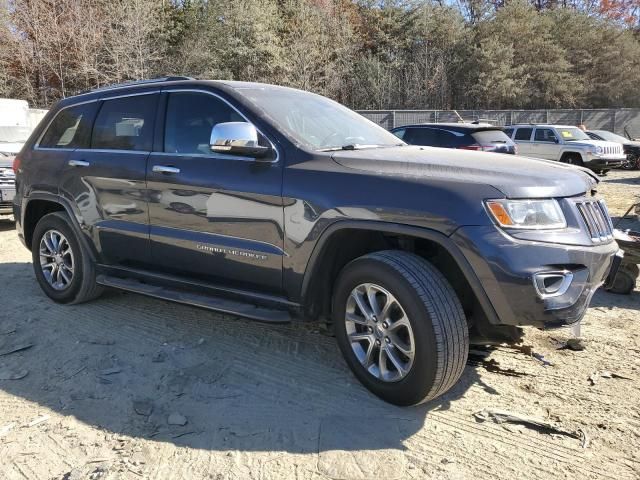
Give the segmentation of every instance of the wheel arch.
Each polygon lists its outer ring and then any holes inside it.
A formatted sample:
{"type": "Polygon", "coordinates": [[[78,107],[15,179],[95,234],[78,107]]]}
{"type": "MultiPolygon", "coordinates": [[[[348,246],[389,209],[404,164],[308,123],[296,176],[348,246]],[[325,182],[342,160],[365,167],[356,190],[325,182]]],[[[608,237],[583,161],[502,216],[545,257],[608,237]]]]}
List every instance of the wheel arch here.
{"type": "Polygon", "coordinates": [[[493,324],[500,324],[499,319],[480,281],[464,255],[451,239],[442,233],[434,230],[392,223],[373,221],[352,221],[346,220],[336,222],[328,227],[319,238],[308,261],[301,287],[300,298],[306,312],[313,317],[322,316],[329,317],[333,283],[339,272],[346,263],[365,254],[384,249],[393,248],[417,253],[433,263],[450,282],[458,294],[465,305],[465,311],[473,305],[478,322],[493,324]]]}
{"type": "Polygon", "coordinates": [[[57,195],[42,192],[44,193],[33,193],[23,206],[22,221],[21,223],[26,247],[31,250],[31,246],[33,233],[38,222],[43,216],[57,211],[66,213],[70,220],[71,227],[77,235],[79,240],[83,243],[90,255],[92,260],[96,259],[95,251],[83,232],[79,218],[68,201],[57,195]]]}
{"type": "Polygon", "coordinates": [[[560,161],[562,161],[566,158],[573,155],[577,155],[583,162],[585,161],[585,157],[583,156],[582,152],[575,150],[563,150],[561,154],[560,161]]]}

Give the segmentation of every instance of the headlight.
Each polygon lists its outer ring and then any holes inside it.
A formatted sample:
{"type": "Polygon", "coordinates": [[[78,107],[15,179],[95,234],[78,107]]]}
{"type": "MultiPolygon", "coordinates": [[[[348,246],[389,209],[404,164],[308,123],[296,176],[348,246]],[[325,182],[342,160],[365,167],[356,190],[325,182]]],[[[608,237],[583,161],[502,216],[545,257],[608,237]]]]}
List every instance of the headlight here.
{"type": "Polygon", "coordinates": [[[496,222],[501,226],[507,228],[530,229],[557,229],[566,227],[566,221],[563,213],[557,201],[553,199],[541,200],[492,200],[486,201],[487,209],[496,222]]]}
{"type": "Polygon", "coordinates": [[[592,147],[591,151],[593,154],[600,155],[603,153],[603,148],[599,146],[594,146],[596,147],[592,147]]]}

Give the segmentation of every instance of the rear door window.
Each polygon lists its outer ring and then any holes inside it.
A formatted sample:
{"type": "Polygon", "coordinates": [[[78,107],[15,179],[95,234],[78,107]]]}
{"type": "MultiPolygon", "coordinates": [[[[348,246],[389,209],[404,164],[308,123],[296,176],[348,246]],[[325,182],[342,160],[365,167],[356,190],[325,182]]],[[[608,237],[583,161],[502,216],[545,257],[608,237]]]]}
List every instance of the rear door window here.
{"type": "Polygon", "coordinates": [[[152,150],[153,128],[158,94],[146,94],[104,101],[96,120],[93,130],[91,145],[93,149],[148,151],[152,150]]]}
{"type": "Polygon", "coordinates": [[[411,144],[417,145],[432,146],[438,146],[438,136],[435,129],[423,127],[418,128],[411,128],[407,129],[404,140],[411,144]]]}
{"type": "Polygon", "coordinates": [[[92,122],[97,108],[97,102],[93,102],[65,108],[59,112],[49,126],[40,141],[38,146],[42,148],[87,148],[89,144],[89,140],[92,122]]]}
{"type": "Polygon", "coordinates": [[[514,139],[516,140],[525,141],[530,141],[533,130],[533,128],[518,128],[516,131],[514,139]]]}

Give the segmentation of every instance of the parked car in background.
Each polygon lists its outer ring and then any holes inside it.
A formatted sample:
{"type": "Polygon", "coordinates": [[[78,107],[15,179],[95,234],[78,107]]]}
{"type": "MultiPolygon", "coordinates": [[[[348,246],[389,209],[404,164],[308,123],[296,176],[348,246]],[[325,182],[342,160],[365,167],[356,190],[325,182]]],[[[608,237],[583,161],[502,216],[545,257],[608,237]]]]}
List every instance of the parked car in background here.
{"type": "Polygon", "coordinates": [[[626,161],[622,164],[621,168],[629,170],[636,169],[640,169],[640,141],[633,141],[609,131],[603,130],[589,130],[585,132],[591,139],[596,140],[615,142],[622,144],[624,152],[626,156],[626,161]]]}
{"type": "Polygon", "coordinates": [[[0,218],[12,214],[12,204],[15,192],[15,177],[12,166],[14,156],[20,151],[41,118],[46,114],[46,110],[30,109],[27,102],[23,100],[0,98],[0,218]]]}
{"type": "Polygon", "coordinates": [[[432,124],[417,124],[398,127],[391,130],[395,135],[409,144],[416,145],[481,151],[498,153],[517,154],[517,148],[513,141],[503,132],[502,128],[486,124],[462,123],[436,123],[432,124]]]}
{"type": "Polygon", "coordinates": [[[12,215],[13,211],[12,205],[15,193],[15,175],[12,169],[13,156],[0,153],[0,219],[4,218],[5,216],[12,215]]]}
{"type": "Polygon", "coordinates": [[[505,133],[517,144],[521,155],[558,161],[575,165],[586,167],[598,173],[604,174],[612,168],[619,168],[626,160],[622,145],[617,142],[594,140],[576,126],[520,124],[522,125],[512,125],[504,129],[505,133]]]}
{"type": "Polygon", "coordinates": [[[398,405],[412,405],[440,396],[456,384],[465,367],[471,341],[484,344],[519,340],[520,326],[555,327],[580,322],[596,289],[615,273],[620,261],[605,203],[596,195],[597,177],[585,169],[509,155],[409,146],[381,127],[328,98],[290,88],[234,81],[203,81],[173,77],[105,88],[61,100],[39,125],[15,160],[17,193],[13,204],[18,236],[31,251],[35,278],[46,295],[58,303],[73,304],[95,299],[106,286],[275,323],[293,319],[330,319],[340,349],[356,377],[376,395],[398,405]]]}

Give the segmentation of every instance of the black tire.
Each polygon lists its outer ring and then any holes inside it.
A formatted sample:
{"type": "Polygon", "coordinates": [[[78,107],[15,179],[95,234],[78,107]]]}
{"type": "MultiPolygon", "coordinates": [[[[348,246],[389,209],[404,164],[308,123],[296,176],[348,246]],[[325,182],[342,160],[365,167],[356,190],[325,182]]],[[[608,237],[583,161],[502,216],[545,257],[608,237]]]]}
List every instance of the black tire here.
{"type": "Polygon", "coordinates": [[[612,285],[608,290],[612,293],[621,294],[630,294],[635,288],[637,279],[640,274],[640,270],[637,264],[624,264],[620,266],[612,285]]]}
{"type": "Polygon", "coordinates": [[[634,170],[640,168],[640,155],[632,155],[622,164],[621,169],[628,170],[634,170]]]}
{"type": "Polygon", "coordinates": [[[39,285],[47,296],[58,303],[67,304],[76,304],[88,301],[98,297],[102,294],[103,288],[96,283],[95,266],[85,247],[78,239],[66,213],[60,212],[55,212],[43,216],[38,222],[34,230],[32,241],[32,257],[34,272],[39,285]],[[44,234],[52,230],[58,231],[66,238],[73,253],[73,275],[68,285],[62,290],[56,290],[45,277],[40,261],[40,244],[44,234]]]}
{"type": "Polygon", "coordinates": [[[459,380],[467,361],[469,346],[469,335],[465,315],[456,293],[442,274],[432,265],[421,257],[407,252],[390,250],[372,253],[356,259],[343,268],[334,287],[333,308],[333,320],[336,339],[347,363],[361,383],[373,393],[388,402],[403,406],[416,405],[433,399],[445,393],[459,380]],[[408,373],[398,381],[385,381],[372,375],[360,362],[349,342],[345,318],[348,298],[355,287],[364,283],[373,283],[384,288],[398,300],[409,319],[414,337],[414,359],[408,373]]]}
{"type": "Polygon", "coordinates": [[[562,157],[561,162],[564,163],[570,164],[572,165],[584,167],[584,163],[580,155],[578,154],[566,154],[562,157]]]}

